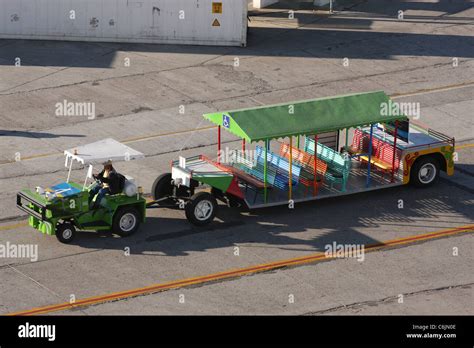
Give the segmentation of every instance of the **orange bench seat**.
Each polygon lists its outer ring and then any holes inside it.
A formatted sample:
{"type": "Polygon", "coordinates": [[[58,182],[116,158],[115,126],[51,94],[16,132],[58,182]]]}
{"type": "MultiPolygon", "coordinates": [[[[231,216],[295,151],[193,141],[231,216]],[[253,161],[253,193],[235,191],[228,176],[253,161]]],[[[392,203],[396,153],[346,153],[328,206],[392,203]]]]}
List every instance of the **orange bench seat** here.
{"type": "MultiPolygon", "coordinates": [[[[304,186],[309,187],[314,187],[314,175],[315,159],[314,155],[312,155],[304,151],[294,147],[291,148],[291,156],[290,154],[290,148],[289,144],[283,143],[280,146],[280,155],[288,159],[288,160],[292,157],[294,161],[301,165],[302,169],[299,180],[304,186]]],[[[317,174],[321,175],[321,179],[317,178],[318,183],[325,176],[328,168],[327,164],[322,160],[318,159],[316,163],[316,170],[317,174]]]]}

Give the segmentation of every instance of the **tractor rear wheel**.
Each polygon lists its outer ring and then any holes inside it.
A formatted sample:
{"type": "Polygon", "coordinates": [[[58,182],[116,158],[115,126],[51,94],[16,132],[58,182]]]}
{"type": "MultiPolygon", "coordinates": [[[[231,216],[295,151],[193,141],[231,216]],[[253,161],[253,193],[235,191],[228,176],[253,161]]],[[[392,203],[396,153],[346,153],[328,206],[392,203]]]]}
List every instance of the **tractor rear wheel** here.
{"type": "Polygon", "coordinates": [[[140,213],[133,207],[125,207],[118,210],[117,211],[114,216],[112,226],[112,231],[118,235],[122,237],[127,237],[134,234],[138,229],[140,225],[140,213]]]}

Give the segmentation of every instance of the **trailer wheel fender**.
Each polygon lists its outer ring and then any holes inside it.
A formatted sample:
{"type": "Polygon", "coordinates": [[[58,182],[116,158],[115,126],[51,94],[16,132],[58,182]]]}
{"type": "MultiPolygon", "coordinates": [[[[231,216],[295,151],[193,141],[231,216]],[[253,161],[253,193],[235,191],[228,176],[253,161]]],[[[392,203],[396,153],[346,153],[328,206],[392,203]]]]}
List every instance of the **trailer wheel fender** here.
{"type": "Polygon", "coordinates": [[[154,200],[158,200],[165,197],[170,196],[171,196],[173,192],[172,177],[171,173],[164,173],[157,177],[157,178],[153,183],[151,192],[154,200]]]}

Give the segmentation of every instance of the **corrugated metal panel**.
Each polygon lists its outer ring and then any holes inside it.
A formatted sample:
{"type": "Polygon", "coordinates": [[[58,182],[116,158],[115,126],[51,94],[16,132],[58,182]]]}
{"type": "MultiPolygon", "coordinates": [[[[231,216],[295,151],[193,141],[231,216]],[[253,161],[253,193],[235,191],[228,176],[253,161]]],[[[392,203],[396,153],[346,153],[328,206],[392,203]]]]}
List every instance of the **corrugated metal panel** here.
{"type": "Polygon", "coordinates": [[[247,0],[221,0],[217,1],[207,0],[0,0],[0,38],[40,39],[57,40],[100,41],[183,44],[222,45],[244,46],[246,42],[247,22],[247,0]]]}

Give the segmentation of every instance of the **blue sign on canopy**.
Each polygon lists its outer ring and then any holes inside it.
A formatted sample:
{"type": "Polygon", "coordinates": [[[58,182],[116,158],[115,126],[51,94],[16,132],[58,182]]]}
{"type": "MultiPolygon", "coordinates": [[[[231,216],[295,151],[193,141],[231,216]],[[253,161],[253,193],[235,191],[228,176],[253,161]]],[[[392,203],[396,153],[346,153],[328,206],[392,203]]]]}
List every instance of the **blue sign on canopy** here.
{"type": "Polygon", "coordinates": [[[223,123],[222,123],[224,128],[230,128],[230,116],[225,114],[223,114],[223,123]]]}

